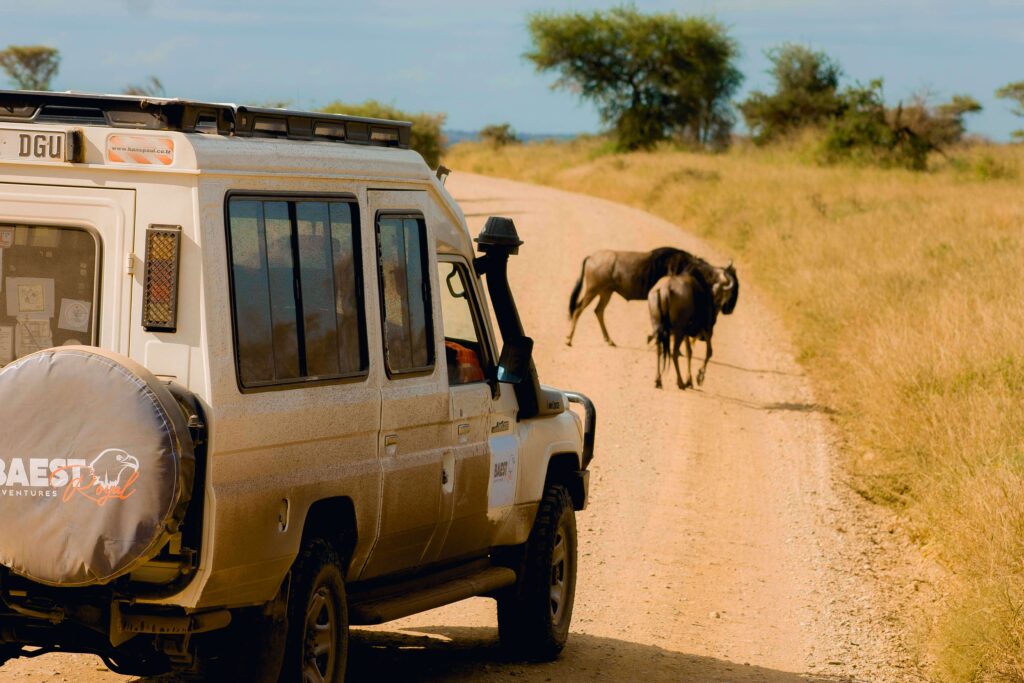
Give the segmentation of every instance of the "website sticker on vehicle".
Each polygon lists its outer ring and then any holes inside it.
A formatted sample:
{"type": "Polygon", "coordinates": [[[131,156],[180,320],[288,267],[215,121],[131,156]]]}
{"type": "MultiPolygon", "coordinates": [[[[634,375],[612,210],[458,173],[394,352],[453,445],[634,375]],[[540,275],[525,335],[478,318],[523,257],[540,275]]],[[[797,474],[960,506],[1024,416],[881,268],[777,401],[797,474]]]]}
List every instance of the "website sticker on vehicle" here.
{"type": "Polygon", "coordinates": [[[174,140],[169,137],[142,135],[112,135],[107,138],[106,158],[109,163],[124,164],[170,166],[174,161],[174,140]]]}

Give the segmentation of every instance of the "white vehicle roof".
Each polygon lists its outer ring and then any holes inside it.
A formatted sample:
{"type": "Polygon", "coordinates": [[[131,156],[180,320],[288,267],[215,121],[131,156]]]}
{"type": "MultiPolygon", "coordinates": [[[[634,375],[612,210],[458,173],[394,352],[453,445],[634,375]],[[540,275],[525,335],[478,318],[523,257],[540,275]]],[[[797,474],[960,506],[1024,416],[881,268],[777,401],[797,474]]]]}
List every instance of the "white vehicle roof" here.
{"type": "MultiPolygon", "coordinates": [[[[83,170],[93,179],[115,173],[121,179],[124,173],[163,173],[244,176],[248,174],[327,179],[355,179],[383,189],[416,185],[425,190],[433,190],[461,227],[465,223],[462,212],[421,156],[409,148],[411,123],[367,118],[159,98],[0,90],[0,168],[4,175],[37,174],[40,166],[46,165],[48,176],[81,177],[83,170]],[[18,155],[38,136],[56,135],[63,141],[62,158],[48,146],[44,155],[18,155]]],[[[441,242],[473,248],[466,233],[436,236],[441,242]]]]}

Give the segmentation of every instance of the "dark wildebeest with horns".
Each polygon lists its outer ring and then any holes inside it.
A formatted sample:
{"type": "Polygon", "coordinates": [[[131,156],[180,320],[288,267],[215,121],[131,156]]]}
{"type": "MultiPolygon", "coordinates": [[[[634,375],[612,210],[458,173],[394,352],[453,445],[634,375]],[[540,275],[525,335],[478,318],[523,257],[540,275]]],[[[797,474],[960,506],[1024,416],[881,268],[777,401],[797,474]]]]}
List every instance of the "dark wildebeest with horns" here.
{"type": "Polygon", "coordinates": [[[571,346],[577,323],[583,311],[594,299],[598,299],[595,312],[605,340],[610,346],[615,346],[606,329],[603,313],[612,295],[616,293],[628,300],[644,300],[655,283],[666,274],[680,274],[689,266],[700,272],[711,286],[718,309],[725,314],[731,314],[738,300],[739,286],[737,274],[731,262],[724,268],[715,267],[698,257],[686,251],[669,247],[662,247],[649,252],[614,251],[604,250],[593,253],[584,259],[579,277],[572,292],[569,305],[571,328],[566,340],[567,345],[571,346]]]}
{"type": "Polygon", "coordinates": [[[658,280],[649,292],[648,303],[653,333],[647,340],[655,339],[657,348],[656,387],[662,388],[661,376],[671,356],[677,376],[677,385],[681,390],[693,386],[692,367],[692,340],[703,339],[706,344],[705,360],[697,376],[697,384],[702,386],[708,363],[712,355],[712,336],[719,308],[714,299],[713,285],[709,284],[700,269],[689,266],[680,274],[667,275],[658,280]],[[684,343],[686,348],[687,380],[683,383],[678,362],[680,345],[684,343]]]}

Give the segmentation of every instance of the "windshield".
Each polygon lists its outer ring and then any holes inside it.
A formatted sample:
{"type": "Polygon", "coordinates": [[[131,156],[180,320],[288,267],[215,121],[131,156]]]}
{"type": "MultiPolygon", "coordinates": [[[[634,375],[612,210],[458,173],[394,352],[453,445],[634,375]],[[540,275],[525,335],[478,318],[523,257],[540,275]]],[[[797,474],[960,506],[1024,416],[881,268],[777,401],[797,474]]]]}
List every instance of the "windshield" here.
{"type": "Polygon", "coordinates": [[[98,285],[97,276],[98,253],[95,236],[82,229],[72,228],[0,224],[0,366],[39,350],[55,346],[80,344],[94,345],[98,285]]]}

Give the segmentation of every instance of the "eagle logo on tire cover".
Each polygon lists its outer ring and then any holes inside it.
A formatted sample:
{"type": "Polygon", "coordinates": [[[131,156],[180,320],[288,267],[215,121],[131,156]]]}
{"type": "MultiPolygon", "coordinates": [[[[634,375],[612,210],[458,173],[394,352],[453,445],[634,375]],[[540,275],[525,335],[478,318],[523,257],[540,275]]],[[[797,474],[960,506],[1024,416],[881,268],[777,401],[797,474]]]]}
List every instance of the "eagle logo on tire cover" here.
{"type": "MultiPolygon", "coordinates": [[[[63,501],[67,502],[77,495],[82,496],[101,507],[111,500],[125,500],[134,494],[133,485],[139,476],[140,465],[138,459],[121,449],[111,448],[102,452],[86,466],[81,468],[80,476],[70,479],[63,495],[63,501]]],[[[52,478],[65,468],[53,472],[52,478]]]]}

